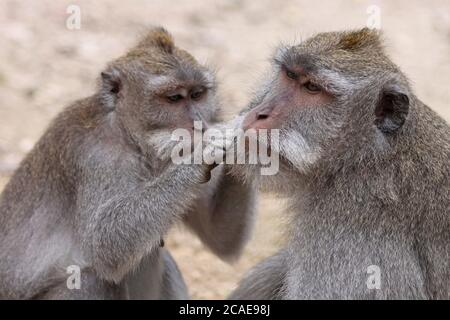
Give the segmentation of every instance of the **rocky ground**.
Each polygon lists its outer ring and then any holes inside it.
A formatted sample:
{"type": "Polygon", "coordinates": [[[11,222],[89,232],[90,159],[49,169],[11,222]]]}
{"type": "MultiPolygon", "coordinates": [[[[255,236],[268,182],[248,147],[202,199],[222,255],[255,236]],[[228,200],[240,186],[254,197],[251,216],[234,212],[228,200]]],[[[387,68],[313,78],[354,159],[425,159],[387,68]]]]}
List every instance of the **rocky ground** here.
{"type": "MultiPolygon", "coordinates": [[[[191,52],[201,61],[207,63],[217,70],[226,114],[231,115],[248,101],[252,89],[266,67],[268,58],[278,42],[292,43],[320,31],[354,28],[365,26],[370,16],[371,6],[376,4],[381,10],[381,27],[385,31],[388,52],[410,77],[419,97],[450,121],[450,2],[445,0],[425,1],[305,1],[300,0],[274,1],[239,1],[235,0],[205,1],[197,0],[185,1],[139,0],[123,2],[108,0],[95,1],[1,0],[0,8],[0,190],[24,155],[32,147],[52,118],[69,102],[92,93],[95,88],[96,79],[106,62],[122,54],[149,25],[163,25],[172,32],[178,44],[191,52]],[[78,5],[81,10],[81,29],[71,30],[66,27],[68,4],[78,5]]],[[[175,228],[167,242],[182,270],[194,298],[222,298],[226,296],[246,270],[259,260],[275,251],[282,241],[281,234],[285,227],[282,221],[281,204],[267,196],[261,199],[259,218],[253,238],[242,259],[234,265],[225,264],[209,253],[196,238],[180,228],[175,228]]]]}

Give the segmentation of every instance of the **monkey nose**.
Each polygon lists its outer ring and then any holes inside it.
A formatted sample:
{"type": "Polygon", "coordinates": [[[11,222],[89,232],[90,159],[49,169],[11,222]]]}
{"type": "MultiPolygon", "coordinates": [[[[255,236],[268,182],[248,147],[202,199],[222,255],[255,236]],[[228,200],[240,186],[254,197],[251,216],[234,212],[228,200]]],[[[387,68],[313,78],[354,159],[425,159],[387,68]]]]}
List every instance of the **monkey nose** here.
{"type": "Polygon", "coordinates": [[[265,112],[258,112],[256,115],[256,121],[260,120],[264,120],[268,118],[269,118],[269,114],[265,112]]]}
{"type": "Polygon", "coordinates": [[[270,129],[274,128],[274,123],[272,118],[268,115],[262,115],[252,119],[246,122],[243,127],[244,130],[252,129],[256,130],[265,129],[270,129]]]}
{"type": "Polygon", "coordinates": [[[266,122],[270,120],[270,113],[265,110],[259,110],[257,111],[255,110],[249,114],[248,115],[244,120],[243,124],[243,128],[244,130],[251,129],[257,129],[266,125],[266,122]]]}

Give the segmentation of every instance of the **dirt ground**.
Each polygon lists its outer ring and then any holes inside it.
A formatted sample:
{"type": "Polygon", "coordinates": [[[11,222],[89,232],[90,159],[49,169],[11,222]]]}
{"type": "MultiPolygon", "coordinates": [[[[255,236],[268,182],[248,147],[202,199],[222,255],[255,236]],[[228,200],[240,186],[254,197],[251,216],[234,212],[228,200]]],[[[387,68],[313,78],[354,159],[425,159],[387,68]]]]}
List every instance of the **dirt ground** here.
{"type": "MultiPolygon", "coordinates": [[[[385,33],[388,50],[392,57],[410,77],[419,97],[448,120],[450,120],[450,0],[422,1],[349,1],[268,1],[239,1],[235,0],[205,1],[198,0],[184,1],[140,0],[119,2],[110,0],[95,1],[1,0],[0,8],[0,190],[24,155],[30,150],[52,118],[69,102],[88,95],[95,89],[96,79],[106,62],[122,54],[149,25],[162,25],[172,32],[178,45],[188,50],[201,61],[207,63],[217,70],[226,115],[231,115],[246,104],[255,85],[268,64],[269,57],[279,42],[293,43],[316,32],[364,27],[370,17],[371,5],[381,8],[381,27],[385,33]],[[78,5],[81,10],[81,29],[71,30],[66,27],[68,4],[78,5]]],[[[180,228],[174,228],[167,242],[184,275],[193,298],[221,299],[230,292],[245,272],[258,261],[274,252],[282,242],[283,225],[282,203],[267,196],[261,198],[258,220],[253,237],[241,260],[231,265],[222,262],[207,251],[196,238],[180,228]]]]}

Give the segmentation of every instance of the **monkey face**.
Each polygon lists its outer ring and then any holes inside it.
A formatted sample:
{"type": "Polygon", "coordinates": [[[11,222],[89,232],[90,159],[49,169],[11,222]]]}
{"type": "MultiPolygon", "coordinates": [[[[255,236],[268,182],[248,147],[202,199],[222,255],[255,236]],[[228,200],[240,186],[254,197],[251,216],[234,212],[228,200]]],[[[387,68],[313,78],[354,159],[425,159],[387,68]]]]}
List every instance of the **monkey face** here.
{"type": "Polygon", "coordinates": [[[147,81],[146,99],[149,103],[141,109],[143,115],[148,114],[147,120],[150,129],[156,128],[160,129],[173,130],[182,128],[190,131],[194,131],[194,122],[201,122],[203,128],[207,129],[216,114],[218,106],[215,95],[215,90],[214,79],[208,70],[199,68],[198,69],[190,68],[187,70],[180,68],[176,68],[163,74],[151,76],[147,81]]]}
{"type": "Polygon", "coordinates": [[[253,129],[258,130],[262,129],[279,130],[279,144],[269,146],[273,151],[278,152],[281,162],[286,162],[305,174],[318,159],[322,150],[332,137],[336,134],[334,126],[328,126],[337,115],[339,109],[335,105],[338,99],[334,93],[327,90],[319,79],[298,64],[288,64],[284,62],[275,62],[273,68],[270,83],[255,100],[245,117],[243,124],[243,130],[253,129]]]}
{"type": "Polygon", "coordinates": [[[215,92],[215,80],[213,74],[205,67],[201,65],[187,52],[174,46],[172,39],[165,30],[157,29],[152,31],[140,43],[125,56],[114,62],[106,72],[102,73],[104,93],[108,100],[111,110],[126,130],[141,146],[147,144],[156,133],[159,140],[163,135],[170,142],[171,133],[177,129],[185,129],[193,133],[195,122],[200,122],[205,130],[216,115],[218,108],[215,92]]]}
{"type": "Polygon", "coordinates": [[[364,29],[356,32],[346,32],[322,33],[295,46],[283,47],[278,50],[273,60],[272,69],[267,81],[246,112],[243,124],[243,129],[278,129],[280,139],[277,145],[270,146],[272,150],[280,155],[280,163],[284,161],[295,171],[304,174],[314,173],[316,168],[339,162],[335,159],[358,159],[362,156],[381,151],[389,145],[388,141],[397,133],[406,120],[409,103],[407,82],[403,76],[384,54],[376,31],[364,29]]]}
{"type": "Polygon", "coordinates": [[[270,89],[262,99],[260,103],[249,112],[244,121],[243,129],[272,129],[285,127],[290,117],[307,108],[319,108],[324,105],[332,102],[333,96],[318,85],[298,66],[294,69],[290,69],[288,66],[282,65],[270,89]]]}

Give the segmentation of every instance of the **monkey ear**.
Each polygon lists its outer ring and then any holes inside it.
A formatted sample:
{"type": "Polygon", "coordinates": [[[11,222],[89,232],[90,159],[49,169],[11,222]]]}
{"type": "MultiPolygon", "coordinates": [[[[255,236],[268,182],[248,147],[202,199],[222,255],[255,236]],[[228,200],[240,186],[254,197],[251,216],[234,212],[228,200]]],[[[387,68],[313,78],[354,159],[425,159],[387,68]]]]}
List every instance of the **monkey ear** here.
{"type": "Polygon", "coordinates": [[[402,90],[397,86],[389,86],[382,91],[375,111],[376,118],[375,123],[379,130],[386,134],[393,134],[401,128],[405,122],[409,111],[409,98],[406,92],[402,90]]]}
{"type": "Polygon", "coordinates": [[[116,68],[111,68],[101,73],[101,94],[104,105],[111,109],[114,109],[118,99],[120,92],[122,88],[122,84],[121,80],[120,73],[116,68]]]}

